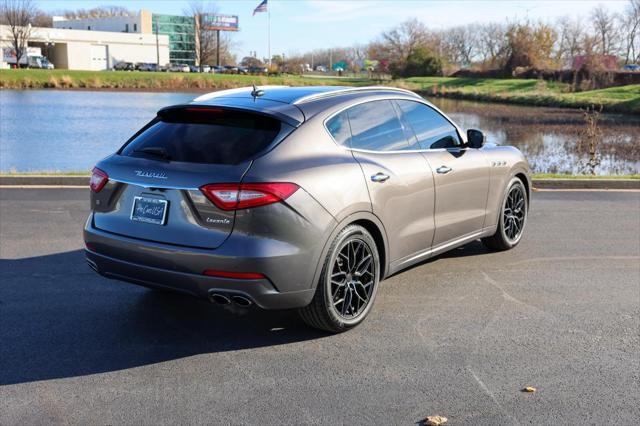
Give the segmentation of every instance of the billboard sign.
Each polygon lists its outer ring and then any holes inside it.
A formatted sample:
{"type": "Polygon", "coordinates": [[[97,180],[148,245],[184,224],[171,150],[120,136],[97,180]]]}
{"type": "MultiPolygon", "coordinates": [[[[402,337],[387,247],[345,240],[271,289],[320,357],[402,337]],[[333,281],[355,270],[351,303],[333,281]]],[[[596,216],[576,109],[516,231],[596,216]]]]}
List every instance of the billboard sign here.
{"type": "Polygon", "coordinates": [[[239,31],[238,15],[205,14],[201,14],[201,24],[205,30],[232,31],[239,31]]]}

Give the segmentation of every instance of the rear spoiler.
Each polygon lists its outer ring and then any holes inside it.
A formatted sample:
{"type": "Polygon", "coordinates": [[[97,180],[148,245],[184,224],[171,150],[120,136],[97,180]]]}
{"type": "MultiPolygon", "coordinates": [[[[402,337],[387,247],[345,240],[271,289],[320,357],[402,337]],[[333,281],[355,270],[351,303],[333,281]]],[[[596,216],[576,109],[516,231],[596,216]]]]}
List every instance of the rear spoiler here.
{"type": "Polygon", "coordinates": [[[293,127],[299,127],[305,120],[304,113],[296,106],[276,101],[272,101],[263,99],[226,98],[215,98],[205,103],[194,102],[187,104],[181,104],[162,108],[158,113],[159,116],[176,109],[197,108],[207,108],[249,112],[277,119],[293,127]]]}

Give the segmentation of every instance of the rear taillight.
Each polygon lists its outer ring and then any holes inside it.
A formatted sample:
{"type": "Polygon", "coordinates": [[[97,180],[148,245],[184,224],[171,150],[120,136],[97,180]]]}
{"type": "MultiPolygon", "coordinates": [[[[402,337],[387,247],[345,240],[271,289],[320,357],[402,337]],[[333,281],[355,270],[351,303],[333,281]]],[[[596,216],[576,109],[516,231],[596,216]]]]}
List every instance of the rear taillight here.
{"type": "Polygon", "coordinates": [[[94,167],[92,171],[92,175],[90,181],[90,189],[96,193],[101,191],[104,186],[105,186],[109,179],[107,173],[101,170],[96,167],[94,167]]]}
{"type": "Polygon", "coordinates": [[[241,184],[213,184],[205,185],[200,188],[204,195],[219,208],[223,210],[234,210],[262,206],[283,201],[297,191],[298,185],[291,183],[243,183],[241,184]]]}

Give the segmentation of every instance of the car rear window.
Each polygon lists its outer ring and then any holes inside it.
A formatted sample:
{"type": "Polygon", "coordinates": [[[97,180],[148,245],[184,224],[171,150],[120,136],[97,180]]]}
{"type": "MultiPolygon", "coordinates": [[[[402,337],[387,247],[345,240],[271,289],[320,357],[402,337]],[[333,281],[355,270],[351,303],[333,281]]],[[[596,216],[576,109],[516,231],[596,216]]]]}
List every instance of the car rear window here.
{"type": "Polygon", "coordinates": [[[120,154],[125,156],[151,158],[181,162],[215,164],[237,164],[245,161],[254,156],[272,143],[280,133],[282,125],[280,121],[274,118],[248,112],[227,110],[216,108],[198,108],[194,107],[161,111],[156,119],[122,148],[120,154]]]}

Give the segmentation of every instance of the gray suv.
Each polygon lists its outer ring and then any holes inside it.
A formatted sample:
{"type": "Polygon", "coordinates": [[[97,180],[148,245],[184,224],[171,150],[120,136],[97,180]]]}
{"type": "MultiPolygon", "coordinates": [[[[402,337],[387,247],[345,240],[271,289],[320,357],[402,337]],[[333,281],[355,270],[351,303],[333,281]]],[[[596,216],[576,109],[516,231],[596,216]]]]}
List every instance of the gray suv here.
{"type": "Polygon", "coordinates": [[[414,93],[396,88],[290,87],[266,86],[222,91],[201,96],[189,104],[166,107],[117,151],[96,165],[91,180],[91,213],[84,229],[88,265],[103,276],[158,289],[171,289],[206,298],[217,304],[274,309],[296,308],[308,325],[333,332],[342,332],[360,323],[371,310],[381,280],[405,268],[479,238],[490,248],[502,250],[512,248],[520,241],[526,223],[531,186],[527,162],[516,148],[485,144],[482,131],[463,132],[446,115],[414,93]]]}

